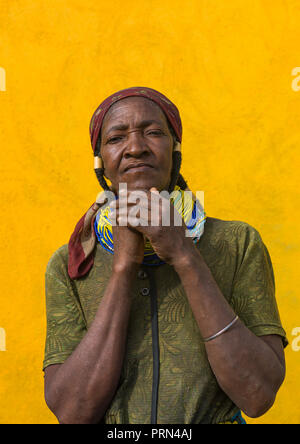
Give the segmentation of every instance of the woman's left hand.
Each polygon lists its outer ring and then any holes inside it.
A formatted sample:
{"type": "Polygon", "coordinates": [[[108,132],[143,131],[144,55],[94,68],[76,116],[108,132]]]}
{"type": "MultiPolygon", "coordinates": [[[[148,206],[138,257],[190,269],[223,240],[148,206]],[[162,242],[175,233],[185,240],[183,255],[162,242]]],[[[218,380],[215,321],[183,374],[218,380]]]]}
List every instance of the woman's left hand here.
{"type": "Polygon", "coordinates": [[[116,223],[122,225],[126,225],[138,231],[148,238],[156,254],[164,261],[174,266],[186,255],[194,249],[194,244],[191,238],[186,236],[186,226],[181,216],[169,200],[161,196],[156,188],[151,188],[150,191],[137,191],[133,192],[127,191],[120,191],[119,199],[110,204],[111,208],[116,208],[116,223]]]}

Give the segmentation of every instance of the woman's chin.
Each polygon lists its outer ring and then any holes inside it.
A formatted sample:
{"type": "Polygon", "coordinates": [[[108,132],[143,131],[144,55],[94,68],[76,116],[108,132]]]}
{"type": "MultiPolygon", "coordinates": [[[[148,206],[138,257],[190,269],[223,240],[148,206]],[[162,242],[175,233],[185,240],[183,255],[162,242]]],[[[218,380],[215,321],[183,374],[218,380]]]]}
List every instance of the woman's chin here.
{"type": "Polygon", "coordinates": [[[120,190],[118,189],[126,188],[128,191],[143,190],[149,191],[152,187],[156,187],[155,188],[160,191],[163,190],[168,190],[169,185],[169,181],[168,183],[162,183],[161,181],[155,180],[153,179],[155,178],[146,178],[141,177],[136,180],[127,180],[114,185],[113,190],[118,192],[120,190]]]}
{"type": "Polygon", "coordinates": [[[139,180],[137,181],[131,182],[131,181],[126,183],[127,187],[127,190],[131,191],[140,190],[150,190],[150,188],[154,187],[158,188],[158,184],[156,182],[149,180],[139,180]]]}

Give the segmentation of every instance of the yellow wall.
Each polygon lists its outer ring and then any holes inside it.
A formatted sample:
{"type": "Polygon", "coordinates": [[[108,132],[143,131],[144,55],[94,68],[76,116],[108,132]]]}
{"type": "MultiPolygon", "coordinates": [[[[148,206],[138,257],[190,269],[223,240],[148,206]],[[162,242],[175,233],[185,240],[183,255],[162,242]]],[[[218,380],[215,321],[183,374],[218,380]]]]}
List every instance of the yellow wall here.
{"type": "Polygon", "coordinates": [[[267,414],[251,423],[300,423],[299,386],[300,355],[291,332],[300,326],[299,273],[299,204],[300,80],[296,68],[300,66],[300,0],[157,0],[147,1],[127,0],[96,1],[86,0],[0,0],[0,64],[1,69],[0,108],[1,254],[0,258],[1,280],[0,322],[2,347],[0,353],[0,423],[57,423],[55,418],[44,403],[42,365],[45,334],[44,273],[49,257],[58,247],[67,242],[76,222],[93,202],[99,190],[92,166],[93,159],[88,134],[89,121],[96,106],[109,94],[129,86],[149,86],[167,94],[179,107],[183,122],[183,174],[194,190],[204,190],[207,215],[216,217],[246,221],[258,229],[270,252],[273,261],[281,316],[291,344],[286,350],[287,377],[274,406],[267,414]]]}

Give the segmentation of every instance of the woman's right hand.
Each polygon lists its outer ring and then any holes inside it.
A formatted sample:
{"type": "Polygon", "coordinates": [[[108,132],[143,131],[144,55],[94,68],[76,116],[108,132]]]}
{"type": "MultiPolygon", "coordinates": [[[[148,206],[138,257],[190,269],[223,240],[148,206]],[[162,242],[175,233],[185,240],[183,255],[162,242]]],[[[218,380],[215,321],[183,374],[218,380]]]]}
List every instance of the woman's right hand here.
{"type": "Polygon", "coordinates": [[[143,234],[129,225],[126,218],[125,223],[123,218],[121,225],[119,225],[119,218],[122,215],[127,214],[128,211],[127,200],[116,200],[110,203],[111,212],[111,217],[113,229],[114,259],[113,265],[120,269],[137,268],[143,262],[144,256],[144,247],[145,243],[143,234]]]}
{"type": "Polygon", "coordinates": [[[114,268],[121,268],[121,269],[134,267],[138,267],[142,263],[144,256],[144,238],[142,234],[135,230],[127,226],[123,226],[115,225],[113,228],[114,259],[113,264],[114,268]]]}

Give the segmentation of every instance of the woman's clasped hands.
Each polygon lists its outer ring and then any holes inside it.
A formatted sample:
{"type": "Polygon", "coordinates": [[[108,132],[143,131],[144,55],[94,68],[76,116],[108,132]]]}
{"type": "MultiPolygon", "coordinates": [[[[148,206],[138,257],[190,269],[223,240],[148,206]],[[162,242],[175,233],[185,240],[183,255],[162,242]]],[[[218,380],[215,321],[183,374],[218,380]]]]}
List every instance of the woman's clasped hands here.
{"type": "Polygon", "coordinates": [[[181,216],[172,203],[168,198],[163,196],[156,188],[152,187],[149,191],[141,190],[129,191],[126,189],[120,189],[118,199],[110,203],[112,226],[113,224],[114,252],[118,257],[122,257],[126,260],[142,263],[144,254],[144,245],[147,239],[149,240],[153,249],[160,259],[174,266],[178,258],[189,251],[194,246],[191,238],[186,236],[186,227],[181,216]]]}

